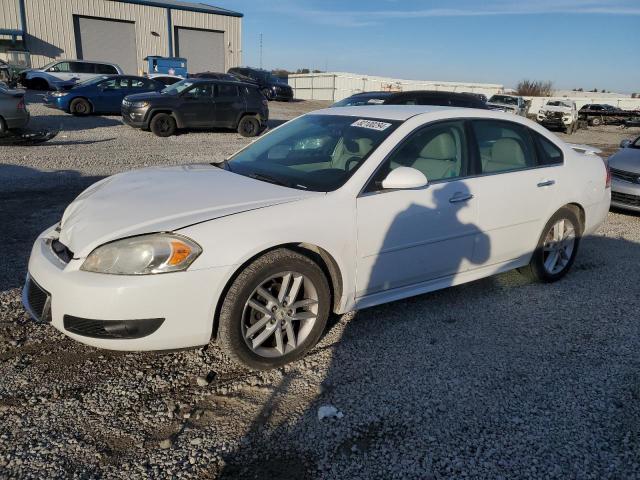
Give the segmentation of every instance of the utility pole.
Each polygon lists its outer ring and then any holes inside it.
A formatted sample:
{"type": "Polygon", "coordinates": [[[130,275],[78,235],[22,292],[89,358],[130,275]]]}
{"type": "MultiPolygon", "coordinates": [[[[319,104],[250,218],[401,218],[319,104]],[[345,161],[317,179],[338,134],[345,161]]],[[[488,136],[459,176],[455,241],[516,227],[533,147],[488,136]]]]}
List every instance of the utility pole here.
{"type": "Polygon", "coordinates": [[[263,66],[263,35],[261,32],[259,38],[260,57],[260,67],[262,70],[263,66]]]}

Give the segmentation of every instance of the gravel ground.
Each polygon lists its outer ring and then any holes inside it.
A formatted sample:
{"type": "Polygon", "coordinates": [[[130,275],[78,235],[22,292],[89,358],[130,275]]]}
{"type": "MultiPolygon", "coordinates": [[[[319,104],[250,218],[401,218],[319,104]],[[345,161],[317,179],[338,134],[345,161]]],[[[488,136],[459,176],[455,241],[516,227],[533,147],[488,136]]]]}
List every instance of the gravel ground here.
{"type": "MultiPolygon", "coordinates": [[[[70,341],[50,327],[29,321],[18,300],[30,246],[39,231],[58,220],[65,205],[84,187],[107,174],[148,165],[190,163],[222,158],[246,143],[238,134],[225,132],[191,132],[166,140],[121,125],[116,117],[70,118],[32,103],[33,125],[61,125],[64,131],[51,143],[36,147],[0,147],[0,214],[6,251],[0,266],[0,478],[311,478],[326,479],[415,478],[538,478],[613,479],[640,478],[640,326],[637,313],[640,306],[640,216],[614,212],[596,235],[585,239],[573,270],[565,280],[552,285],[533,285],[514,272],[333,319],[325,337],[306,359],[279,370],[260,373],[245,372],[229,362],[212,343],[205,349],[166,354],[102,352],[70,341]],[[337,417],[318,420],[319,407],[335,406],[337,417]]],[[[611,153],[620,140],[640,133],[607,127],[577,132],[570,141],[597,145],[611,153]]],[[[323,105],[317,101],[270,105],[275,123],[323,105]]]]}

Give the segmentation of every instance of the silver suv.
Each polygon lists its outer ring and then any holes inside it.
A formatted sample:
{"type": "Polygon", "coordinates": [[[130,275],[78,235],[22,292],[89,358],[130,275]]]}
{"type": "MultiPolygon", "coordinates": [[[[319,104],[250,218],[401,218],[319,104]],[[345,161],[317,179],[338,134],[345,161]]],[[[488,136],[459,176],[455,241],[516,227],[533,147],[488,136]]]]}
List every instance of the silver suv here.
{"type": "Polygon", "coordinates": [[[38,90],[60,90],[70,86],[78,82],[105,75],[121,75],[125,73],[118,65],[110,63],[82,60],[65,60],[57,60],[48,64],[41,68],[27,70],[21,73],[21,82],[25,87],[38,90]]]}

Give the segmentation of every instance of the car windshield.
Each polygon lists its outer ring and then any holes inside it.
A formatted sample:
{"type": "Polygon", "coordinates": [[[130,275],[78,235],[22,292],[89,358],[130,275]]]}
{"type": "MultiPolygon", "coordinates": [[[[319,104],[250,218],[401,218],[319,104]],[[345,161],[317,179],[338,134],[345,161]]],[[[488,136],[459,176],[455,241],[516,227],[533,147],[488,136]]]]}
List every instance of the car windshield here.
{"type": "Polygon", "coordinates": [[[550,101],[546,104],[549,106],[551,106],[562,107],[571,108],[571,105],[567,103],[560,101],[550,101]]]}
{"type": "Polygon", "coordinates": [[[363,95],[357,95],[346,98],[333,104],[332,107],[358,106],[383,104],[385,100],[390,96],[390,94],[382,93],[375,93],[377,94],[363,95]]]}
{"type": "Polygon", "coordinates": [[[183,80],[169,86],[162,90],[161,94],[166,94],[177,95],[181,93],[192,86],[195,82],[187,80],[183,80]]]}
{"type": "Polygon", "coordinates": [[[306,115],[283,125],[239,152],[223,163],[224,167],[237,174],[297,189],[326,192],[335,190],[343,185],[364,162],[375,149],[396,129],[400,122],[388,120],[378,120],[336,115],[306,115]]]}
{"type": "Polygon", "coordinates": [[[495,95],[490,98],[489,102],[491,103],[495,103],[509,105],[517,105],[518,101],[516,97],[507,96],[501,95],[495,95]]]}
{"type": "Polygon", "coordinates": [[[101,75],[101,76],[88,79],[78,82],[72,87],[75,88],[84,87],[86,86],[96,84],[108,78],[111,78],[107,75],[101,75]]]}

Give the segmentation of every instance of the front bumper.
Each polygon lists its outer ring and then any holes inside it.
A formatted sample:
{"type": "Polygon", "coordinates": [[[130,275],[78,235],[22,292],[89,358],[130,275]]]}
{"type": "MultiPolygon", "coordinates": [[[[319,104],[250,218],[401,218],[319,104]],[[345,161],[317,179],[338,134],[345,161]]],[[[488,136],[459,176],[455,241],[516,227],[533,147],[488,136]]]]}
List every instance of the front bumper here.
{"type": "MultiPolygon", "coordinates": [[[[43,233],[34,244],[29,262],[28,281],[34,281],[48,296],[48,311],[45,318],[58,330],[77,341],[99,348],[130,351],[179,349],[205,345],[210,341],[217,300],[233,267],[231,266],[155,275],[134,276],[98,274],[79,270],[84,259],[73,259],[66,264],[51,250],[51,240],[58,236],[52,227],[43,233]],[[122,328],[145,334],[136,338],[99,334],[91,336],[91,332],[104,325],[109,326],[104,330],[122,332],[122,328]]],[[[26,293],[22,298],[33,317],[43,319],[29,302],[26,293]]]]}
{"type": "Polygon", "coordinates": [[[613,177],[612,180],[612,197],[611,206],[622,209],[640,212],[640,183],[637,184],[620,180],[613,177]]]}
{"type": "Polygon", "coordinates": [[[69,101],[64,97],[55,97],[50,95],[46,95],[43,101],[45,106],[67,112],[69,109],[69,101]]]}
{"type": "Polygon", "coordinates": [[[123,106],[121,109],[121,113],[123,122],[128,125],[135,128],[148,128],[148,124],[147,117],[148,109],[135,109],[128,107],[123,106]]]}

